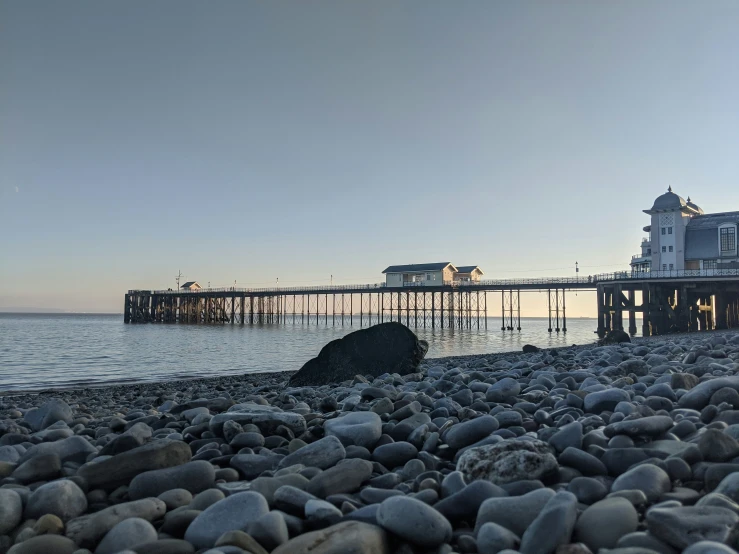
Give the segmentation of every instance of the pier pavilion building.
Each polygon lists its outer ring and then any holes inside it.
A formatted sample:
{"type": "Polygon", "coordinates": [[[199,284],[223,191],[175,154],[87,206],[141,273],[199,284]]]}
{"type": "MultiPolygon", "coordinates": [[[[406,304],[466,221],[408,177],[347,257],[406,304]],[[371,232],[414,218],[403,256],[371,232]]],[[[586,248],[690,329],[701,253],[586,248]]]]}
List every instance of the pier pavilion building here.
{"type": "Polygon", "coordinates": [[[484,273],[477,265],[455,266],[449,262],[432,263],[397,265],[390,266],[382,272],[386,277],[386,287],[418,286],[440,286],[457,282],[479,282],[484,273]]]}
{"type": "Polygon", "coordinates": [[[643,228],[649,235],[641,240],[641,253],[633,256],[630,264],[633,273],[652,272],[671,272],[687,270],[718,270],[739,268],[739,253],[737,249],[737,236],[739,232],[739,211],[707,214],[688,197],[687,201],[672,191],[670,186],[667,192],[655,199],[652,208],[643,211],[651,217],[651,223],[643,228]]]}

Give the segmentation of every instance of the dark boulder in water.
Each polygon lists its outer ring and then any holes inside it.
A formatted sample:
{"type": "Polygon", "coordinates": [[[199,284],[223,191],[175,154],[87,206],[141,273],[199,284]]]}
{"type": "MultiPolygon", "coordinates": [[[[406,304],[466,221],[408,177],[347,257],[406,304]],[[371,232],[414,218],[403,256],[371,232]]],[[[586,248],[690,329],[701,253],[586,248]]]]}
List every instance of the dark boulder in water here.
{"type": "Polygon", "coordinates": [[[540,348],[537,347],[533,345],[527,344],[525,345],[524,345],[522,349],[523,353],[535,353],[540,351],[540,348]]]}
{"type": "Polygon", "coordinates": [[[310,360],[290,379],[290,386],[315,386],[339,382],[354,378],[357,374],[376,376],[386,373],[397,373],[401,375],[415,372],[428,349],[428,342],[419,339],[410,329],[396,321],[377,325],[350,333],[344,337],[330,342],[323,347],[317,357],[310,360]]]}

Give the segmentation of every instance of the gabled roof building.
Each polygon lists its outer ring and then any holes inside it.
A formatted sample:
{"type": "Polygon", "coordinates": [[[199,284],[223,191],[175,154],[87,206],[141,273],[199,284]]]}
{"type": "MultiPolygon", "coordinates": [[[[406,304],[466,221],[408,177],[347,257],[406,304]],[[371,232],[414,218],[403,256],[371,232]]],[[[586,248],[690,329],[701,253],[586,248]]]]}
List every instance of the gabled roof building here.
{"type": "Polygon", "coordinates": [[[401,286],[438,286],[455,282],[478,281],[483,274],[482,270],[477,266],[455,266],[449,262],[393,265],[386,268],[382,273],[386,275],[386,286],[392,287],[401,286]]]}

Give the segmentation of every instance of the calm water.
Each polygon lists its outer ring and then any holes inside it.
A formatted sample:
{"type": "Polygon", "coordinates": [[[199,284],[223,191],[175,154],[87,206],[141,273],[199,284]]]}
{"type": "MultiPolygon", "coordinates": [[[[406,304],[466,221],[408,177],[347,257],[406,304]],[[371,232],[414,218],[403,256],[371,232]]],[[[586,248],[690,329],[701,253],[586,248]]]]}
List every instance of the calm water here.
{"type": "MultiPolygon", "coordinates": [[[[349,326],[339,327],[294,324],[252,326],[124,325],[122,315],[44,314],[0,314],[0,390],[22,389],[27,390],[95,384],[153,381],[265,371],[297,370],[325,344],[358,328],[349,326]]],[[[428,358],[519,350],[526,343],[544,347],[589,343],[595,340],[596,319],[569,319],[567,334],[548,334],[546,319],[522,319],[522,332],[501,332],[499,318],[488,318],[488,330],[443,330],[417,329],[417,334],[431,343],[428,358]]]]}

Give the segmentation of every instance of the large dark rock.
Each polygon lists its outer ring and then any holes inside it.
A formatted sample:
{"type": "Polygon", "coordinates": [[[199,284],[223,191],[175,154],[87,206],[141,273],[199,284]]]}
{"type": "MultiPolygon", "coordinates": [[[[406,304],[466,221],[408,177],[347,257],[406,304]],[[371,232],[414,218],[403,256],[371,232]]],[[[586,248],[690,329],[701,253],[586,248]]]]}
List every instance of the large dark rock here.
{"type": "Polygon", "coordinates": [[[340,339],[332,341],[323,347],[317,357],[310,360],[290,379],[290,386],[314,386],[335,383],[350,379],[358,374],[376,376],[386,373],[397,373],[402,375],[414,372],[427,352],[428,342],[419,339],[410,329],[397,322],[379,324],[362,330],[353,332],[340,339]]]}
{"type": "Polygon", "coordinates": [[[621,330],[611,330],[599,341],[601,345],[605,345],[616,344],[627,342],[631,342],[630,336],[625,332],[621,330]]]}

